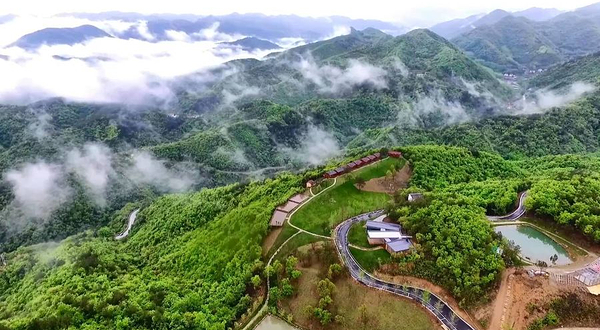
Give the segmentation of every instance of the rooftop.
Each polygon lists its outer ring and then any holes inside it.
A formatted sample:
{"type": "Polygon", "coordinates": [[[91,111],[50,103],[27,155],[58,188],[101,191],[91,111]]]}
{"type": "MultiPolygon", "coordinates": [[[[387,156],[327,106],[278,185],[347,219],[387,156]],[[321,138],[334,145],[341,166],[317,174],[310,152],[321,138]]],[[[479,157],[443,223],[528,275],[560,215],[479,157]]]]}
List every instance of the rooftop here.
{"type": "Polygon", "coordinates": [[[288,213],[295,209],[299,204],[299,203],[289,200],[284,204],[279,206],[277,209],[282,211],[288,213]]]}
{"type": "Polygon", "coordinates": [[[371,230],[376,230],[399,231],[401,230],[401,226],[397,224],[387,223],[379,221],[367,221],[366,226],[368,231],[371,230]]]}
{"type": "Polygon", "coordinates": [[[270,223],[271,226],[279,226],[277,227],[283,226],[283,224],[286,218],[287,214],[288,213],[278,210],[276,210],[273,214],[270,223]]]}
{"type": "Polygon", "coordinates": [[[370,230],[368,231],[367,232],[368,238],[373,239],[398,239],[402,237],[402,234],[398,231],[382,231],[376,230],[374,231],[370,230]]]}
{"type": "Polygon", "coordinates": [[[308,195],[302,194],[298,194],[293,196],[289,199],[289,201],[294,202],[300,204],[307,200],[309,197],[308,195]]]}
{"type": "Polygon", "coordinates": [[[393,251],[394,252],[402,252],[408,250],[412,245],[411,241],[408,239],[399,239],[395,240],[391,240],[390,242],[386,242],[387,247],[393,251]]]}

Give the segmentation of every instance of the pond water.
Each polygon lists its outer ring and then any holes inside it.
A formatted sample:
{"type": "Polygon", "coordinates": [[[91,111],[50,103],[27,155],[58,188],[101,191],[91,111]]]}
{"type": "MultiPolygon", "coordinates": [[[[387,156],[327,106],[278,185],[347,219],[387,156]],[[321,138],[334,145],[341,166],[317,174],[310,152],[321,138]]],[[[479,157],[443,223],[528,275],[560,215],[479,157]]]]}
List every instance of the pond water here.
{"type": "Polygon", "coordinates": [[[256,330],[298,330],[298,329],[290,325],[284,321],[276,317],[270,316],[272,315],[267,315],[261,322],[257,327],[256,330]]]}
{"type": "Polygon", "coordinates": [[[499,226],[494,229],[510,241],[513,241],[521,247],[521,255],[526,259],[534,263],[540,260],[548,263],[549,266],[554,264],[550,261],[550,257],[556,254],[558,258],[555,265],[563,265],[570,264],[572,261],[563,247],[545,234],[530,226],[510,225],[505,226],[499,226]]]}

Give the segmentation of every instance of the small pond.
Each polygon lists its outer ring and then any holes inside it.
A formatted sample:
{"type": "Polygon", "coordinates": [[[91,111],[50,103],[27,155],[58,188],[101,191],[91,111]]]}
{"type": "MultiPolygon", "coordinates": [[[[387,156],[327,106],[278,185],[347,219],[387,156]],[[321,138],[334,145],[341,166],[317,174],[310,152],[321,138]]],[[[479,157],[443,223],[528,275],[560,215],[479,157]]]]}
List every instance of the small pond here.
{"type": "Polygon", "coordinates": [[[267,315],[256,328],[256,330],[298,330],[298,329],[290,325],[284,321],[276,317],[270,316],[272,315],[267,315]]]}
{"type": "Polygon", "coordinates": [[[521,249],[521,255],[526,259],[534,263],[540,260],[548,263],[548,265],[553,265],[549,258],[555,254],[559,257],[554,265],[564,265],[572,263],[572,261],[564,248],[559,244],[545,234],[530,226],[512,225],[494,227],[496,231],[502,233],[502,235],[510,241],[514,241],[521,249]]]}

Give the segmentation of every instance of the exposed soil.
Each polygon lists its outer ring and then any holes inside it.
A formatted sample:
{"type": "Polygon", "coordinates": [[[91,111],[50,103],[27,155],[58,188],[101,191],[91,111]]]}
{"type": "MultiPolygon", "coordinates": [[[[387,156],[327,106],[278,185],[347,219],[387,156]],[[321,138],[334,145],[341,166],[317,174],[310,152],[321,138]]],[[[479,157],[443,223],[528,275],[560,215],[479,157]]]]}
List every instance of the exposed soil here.
{"type": "MultiPolygon", "coordinates": [[[[495,299],[489,304],[479,307],[475,314],[478,319],[490,319],[488,330],[519,329],[526,329],[528,325],[537,318],[544,316],[546,312],[544,307],[554,299],[568,293],[574,293],[584,301],[593,302],[600,299],[589,294],[575,287],[562,286],[558,286],[551,281],[548,277],[537,276],[532,278],[525,271],[512,269],[507,271],[503,274],[503,279],[495,299]]],[[[572,324],[576,326],[580,324],[572,324]]]]}
{"type": "Polygon", "coordinates": [[[276,241],[283,228],[284,227],[280,227],[276,228],[272,228],[268,234],[264,239],[262,245],[262,255],[265,256],[267,255],[273,245],[276,241]]]}
{"type": "Polygon", "coordinates": [[[384,177],[372,179],[366,182],[362,188],[356,187],[361,190],[365,191],[385,193],[392,194],[400,189],[407,188],[409,180],[412,173],[410,167],[407,162],[402,169],[396,172],[392,181],[384,177]]]}

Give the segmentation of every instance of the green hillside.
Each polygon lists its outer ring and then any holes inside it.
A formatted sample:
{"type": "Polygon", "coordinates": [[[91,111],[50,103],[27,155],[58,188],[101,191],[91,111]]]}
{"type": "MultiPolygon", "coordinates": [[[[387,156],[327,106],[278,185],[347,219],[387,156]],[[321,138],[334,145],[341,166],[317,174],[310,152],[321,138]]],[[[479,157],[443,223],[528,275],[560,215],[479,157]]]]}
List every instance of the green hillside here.
{"type": "Polygon", "coordinates": [[[584,15],[576,11],[559,15],[547,21],[535,22],[522,17],[506,16],[495,24],[482,26],[456,37],[452,41],[470,55],[482,63],[498,71],[507,71],[518,72],[527,69],[546,68],[550,66],[575,57],[585,55],[600,50],[600,24],[597,19],[600,13],[584,15]]]}

